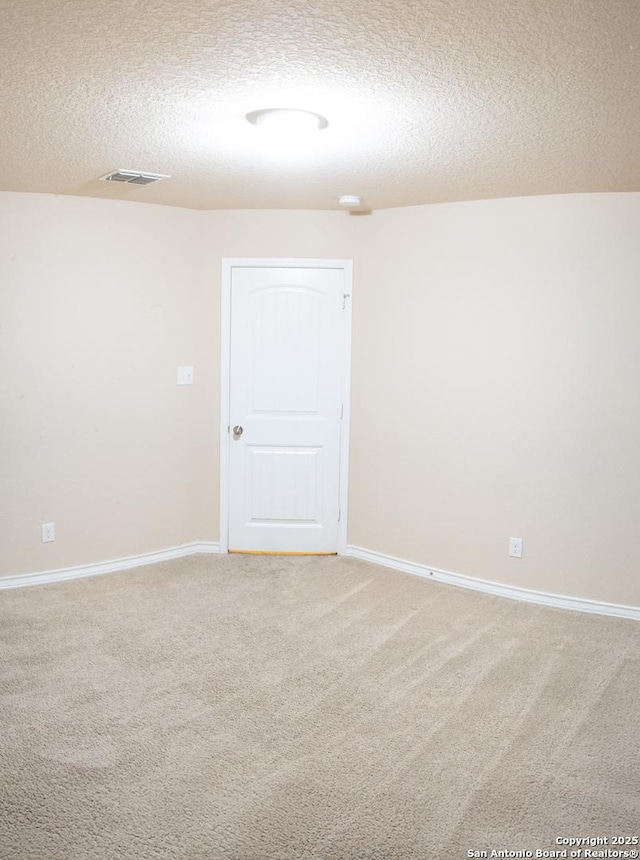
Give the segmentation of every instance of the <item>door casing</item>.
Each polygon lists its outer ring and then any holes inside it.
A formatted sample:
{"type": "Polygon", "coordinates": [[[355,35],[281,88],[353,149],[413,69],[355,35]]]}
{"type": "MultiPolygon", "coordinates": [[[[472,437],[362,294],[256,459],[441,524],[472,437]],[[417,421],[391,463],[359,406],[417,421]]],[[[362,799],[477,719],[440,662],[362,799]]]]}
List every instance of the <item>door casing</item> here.
{"type": "Polygon", "coordinates": [[[338,554],[345,554],[347,546],[347,530],[350,420],[351,344],[353,279],[353,265],[351,260],[292,258],[223,258],[221,276],[221,330],[220,335],[221,351],[220,408],[220,529],[219,552],[228,553],[229,513],[229,494],[230,396],[231,301],[232,269],[240,267],[265,268],[294,268],[339,269],[344,272],[345,296],[345,307],[343,317],[344,356],[343,381],[344,410],[341,429],[339,477],[339,495],[340,519],[338,523],[338,554]]]}

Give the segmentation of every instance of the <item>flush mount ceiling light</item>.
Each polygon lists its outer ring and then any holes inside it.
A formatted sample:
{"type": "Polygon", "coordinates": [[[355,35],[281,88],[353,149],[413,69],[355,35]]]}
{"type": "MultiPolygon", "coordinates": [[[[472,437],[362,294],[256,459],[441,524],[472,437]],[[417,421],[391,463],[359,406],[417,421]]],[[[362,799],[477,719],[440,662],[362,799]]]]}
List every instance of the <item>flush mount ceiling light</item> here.
{"type": "Polygon", "coordinates": [[[319,131],[329,126],[326,118],[318,114],[304,110],[281,108],[271,108],[251,112],[246,115],[246,120],[262,129],[289,135],[319,131]]]}
{"type": "Polygon", "coordinates": [[[339,205],[347,207],[359,207],[361,204],[361,197],[357,195],[346,194],[339,197],[339,205]]]}

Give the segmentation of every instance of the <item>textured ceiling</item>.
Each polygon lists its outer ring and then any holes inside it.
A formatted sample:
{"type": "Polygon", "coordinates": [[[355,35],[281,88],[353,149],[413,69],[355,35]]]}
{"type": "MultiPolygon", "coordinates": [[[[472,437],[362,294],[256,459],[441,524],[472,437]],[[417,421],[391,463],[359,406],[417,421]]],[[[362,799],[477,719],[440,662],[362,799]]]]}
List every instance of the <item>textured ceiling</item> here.
{"type": "Polygon", "coordinates": [[[640,190],[640,4],[635,0],[233,0],[5,0],[0,5],[0,190],[37,191],[119,198],[198,208],[337,208],[337,195],[355,192],[372,208],[491,197],[569,192],[640,190]],[[330,124],[301,150],[264,148],[261,132],[243,118],[247,112],[266,107],[304,107],[327,117],[330,124]],[[170,174],[172,179],[144,188],[101,183],[96,178],[118,167],[170,174]]]}

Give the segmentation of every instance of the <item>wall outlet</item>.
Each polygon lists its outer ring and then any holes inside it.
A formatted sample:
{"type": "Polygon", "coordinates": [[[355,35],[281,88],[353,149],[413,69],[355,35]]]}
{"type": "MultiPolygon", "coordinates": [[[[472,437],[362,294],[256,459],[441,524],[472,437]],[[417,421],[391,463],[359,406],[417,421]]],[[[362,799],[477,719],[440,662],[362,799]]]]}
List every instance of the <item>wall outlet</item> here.
{"type": "Polygon", "coordinates": [[[516,558],[522,558],[523,550],[523,542],[521,538],[509,537],[509,556],[516,558]]]}
{"type": "Polygon", "coordinates": [[[177,374],[177,385],[189,385],[193,384],[194,374],[194,370],[193,366],[184,366],[178,367],[177,374]]]}
{"type": "Polygon", "coordinates": [[[42,538],[42,542],[51,542],[55,540],[55,527],[54,523],[46,523],[41,525],[42,538]]]}

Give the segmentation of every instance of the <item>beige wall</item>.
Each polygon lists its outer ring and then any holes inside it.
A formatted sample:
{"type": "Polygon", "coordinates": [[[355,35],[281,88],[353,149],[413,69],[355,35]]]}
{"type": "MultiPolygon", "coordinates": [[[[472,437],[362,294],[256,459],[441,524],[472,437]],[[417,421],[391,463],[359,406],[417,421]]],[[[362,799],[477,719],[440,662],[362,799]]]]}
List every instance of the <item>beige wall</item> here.
{"type": "Polygon", "coordinates": [[[330,212],[195,212],[130,203],[41,195],[1,194],[0,201],[2,492],[0,499],[0,576],[95,562],[218,537],[219,280],[221,257],[334,257],[354,259],[354,349],[349,540],[352,544],[444,569],[513,585],[640,606],[640,580],[635,536],[640,518],[639,389],[640,195],[584,195],[478,202],[382,211],[361,219],[330,212]],[[174,384],[177,364],[194,364],[197,384],[183,388],[174,384]],[[524,559],[508,559],[506,542],[511,535],[524,538],[524,559]],[[40,543],[40,523],[56,522],[57,538],[53,545],[40,543]]]}
{"type": "Polygon", "coordinates": [[[214,297],[207,295],[203,255],[203,215],[166,208],[43,195],[1,194],[0,199],[1,367],[2,418],[1,575],[8,575],[107,560],[199,539],[206,521],[197,505],[201,473],[214,481],[214,457],[196,458],[193,440],[205,430],[214,440],[218,429],[199,389],[175,386],[177,364],[202,364],[206,352],[202,321],[213,314],[214,297]],[[41,544],[40,523],[55,521],[56,542],[41,544]]]}
{"type": "Polygon", "coordinates": [[[369,220],[367,252],[358,271],[355,303],[353,411],[349,543],[436,567],[516,586],[640,606],[640,238],[640,194],[527,198],[380,211],[369,220]],[[524,538],[524,558],[507,558],[508,537],[524,538]]]}

